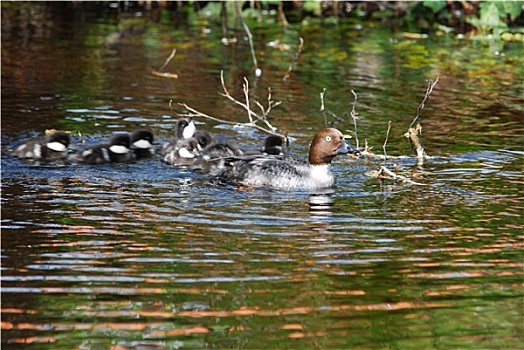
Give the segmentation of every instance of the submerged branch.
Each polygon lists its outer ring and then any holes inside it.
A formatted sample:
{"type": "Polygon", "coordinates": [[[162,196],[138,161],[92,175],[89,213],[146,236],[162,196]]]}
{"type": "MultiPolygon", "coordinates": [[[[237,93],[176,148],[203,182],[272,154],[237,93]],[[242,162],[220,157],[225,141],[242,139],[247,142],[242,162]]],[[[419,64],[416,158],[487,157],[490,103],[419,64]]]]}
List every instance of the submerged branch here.
{"type": "Polygon", "coordinates": [[[169,63],[174,57],[176,53],[176,48],[174,48],[169,56],[165,61],[163,65],[157,70],[159,71],[152,71],[151,73],[156,76],[168,78],[178,79],[178,75],[174,73],[165,72],[161,72],[169,63]]]}
{"type": "Polygon", "coordinates": [[[423,146],[421,138],[422,132],[422,127],[418,122],[415,128],[409,127],[408,131],[403,135],[408,138],[411,146],[411,148],[415,150],[420,164],[423,160],[428,158],[423,146]]]}
{"type": "Polygon", "coordinates": [[[384,180],[389,179],[409,184],[423,186],[427,184],[425,184],[419,183],[412,180],[405,176],[398,174],[395,173],[384,166],[381,166],[379,169],[374,171],[367,175],[373,176],[372,177],[384,180]]]}
{"type": "Polygon", "coordinates": [[[419,120],[421,111],[425,106],[426,102],[439,80],[440,76],[436,77],[435,81],[428,80],[428,85],[426,90],[425,95],[422,101],[418,106],[415,118],[412,121],[407,132],[403,135],[409,140],[411,149],[416,152],[419,164],[423,163],[423,160],[428,158],[423,146],[421,138],[422,133],[422,129],[421,125],[417,121],[419,120]]]}

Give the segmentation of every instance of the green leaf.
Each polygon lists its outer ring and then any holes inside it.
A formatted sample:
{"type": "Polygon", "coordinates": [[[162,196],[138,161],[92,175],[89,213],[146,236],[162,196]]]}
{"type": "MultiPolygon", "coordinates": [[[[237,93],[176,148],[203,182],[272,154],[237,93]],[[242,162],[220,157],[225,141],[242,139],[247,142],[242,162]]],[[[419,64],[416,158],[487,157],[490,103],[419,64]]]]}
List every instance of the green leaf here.
{"type": "Polygon", "coordinates": [[[523,2],[519,1],[502,1],[500,2],[496,2],[494,3],[497,8],[499,12],[499,16],[501,17],[505,17],[508,15],[513,19],[518,17],[521,13],[523,8],[523,2]]]}
{"type": "Polygon", "coordinates": [[[309,12],[311,12],[316,16],[320,16],[321,14],[321,2],[319,1],[309,0],[311,1],[305,1],[304,4],[303,9],[309,12]]]}
{"type": "Polygon", "coordinates": [[[446,5],[446,1],[440,1],[442,0],[436,1],[427,1],[427,0],[422,2],[423,6],[430,8],[433,12],[433,13],[437,13],[443,9],[446,5]]]}

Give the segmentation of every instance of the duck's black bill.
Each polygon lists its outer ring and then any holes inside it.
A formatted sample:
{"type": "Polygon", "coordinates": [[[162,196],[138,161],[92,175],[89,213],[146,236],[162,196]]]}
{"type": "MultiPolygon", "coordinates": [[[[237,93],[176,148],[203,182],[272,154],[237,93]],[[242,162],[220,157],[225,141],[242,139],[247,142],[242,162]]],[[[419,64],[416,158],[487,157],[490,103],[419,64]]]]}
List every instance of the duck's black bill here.
{"type": "Polygon", "coordinates": [[[360,151],[359,151],[350,144],[345,141],[343,141],[341,145],[337,151],[338,154],[353,154],[357,156],[361,155],[360,154],[360,151]]]}

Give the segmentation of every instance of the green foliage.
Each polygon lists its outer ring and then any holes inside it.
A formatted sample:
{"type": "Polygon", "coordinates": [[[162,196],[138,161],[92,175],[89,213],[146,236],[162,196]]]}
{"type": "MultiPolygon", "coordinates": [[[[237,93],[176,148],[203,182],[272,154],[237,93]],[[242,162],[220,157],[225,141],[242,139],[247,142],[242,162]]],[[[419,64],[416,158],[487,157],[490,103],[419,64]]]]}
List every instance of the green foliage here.
{"type": "Polygon", "coordinates": [[[308,1],[305,1],[304,4],[303,8],[304,10],[312,13],[316,16],[321,16],[321,2],[319,1],[312,0],[308,1]]]}
{"type": "Polygon", "coordinates": [[[496,37],[500,37],[501,33],[508,30],[508,26],[505,20],[508,16],[513,19],[519,16],[523,7],[522,2],[518,1],[504,1],[502,2],[487,1],[480,3],[480,10],[479,17],[467,18],[466,21],[474,26],[479,30],[481,35],[485,36],[491,33],[496,37]]]}
{"type": "Polygon", "coordinates": [[[447,4],[447,2],[442,0],[438,0],[440,1],[423,1],[423,5],[426,7],[430,8],[433,12],[434,13],[439,13],[447,4]]]}

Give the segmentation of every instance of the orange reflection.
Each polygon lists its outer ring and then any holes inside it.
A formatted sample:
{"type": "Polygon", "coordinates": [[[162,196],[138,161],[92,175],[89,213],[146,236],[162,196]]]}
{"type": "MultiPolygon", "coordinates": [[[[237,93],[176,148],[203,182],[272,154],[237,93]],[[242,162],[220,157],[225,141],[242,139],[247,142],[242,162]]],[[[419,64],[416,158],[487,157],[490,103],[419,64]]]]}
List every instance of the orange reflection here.
{"type": "Polygon", "coordinates": [[[361,290],[351,290],[347,291],[342,290],[338,291],[325,291],[324,294],[329,295],[365,295],[366,293],[365,291],[361,290]]]}
{"type": "Polygon", "coordinates": [[[212,332],[209,328],[201,326],[196,326],[194,327],[186,328],[164,331],[153,331],[148,333],[149,336],[156,337],[176,336],[180,335],[197,334],[204,334],[212,332]]]}
{"type": "Polygon", "coordinates": [[[281,329],[286,330],[303,330],[303,325],[301,324],[289,324],[285,325],[283,325],[279,328],[281,329]]]}
{"type": "Polygon", "coordinates": [[[48,337],[43,336],[39,337],[33,337],[19,338],[15,338],[9,339],[10,342],[15,343],[27,344],[38,343],[52,343],[57,341],[57,339],[53,337],[48,337]]]}
{"type": "Polygon", "coordinates": [[[35,310],[30,310],[32,309],[26,310],[19,309],[13,308],[6,308],[4,309],[0,309],[0,313],[18,313],[16,314],[22,313],[31,314],[35,314],[38,312],[35,310]]]}
{"type": "Polygon", "coordinates": [[[298,332],[291,333],[287,336],[290,338],[297,339],[307,337],[322,337],[327,335],[327,332],[324,332],[320,331],[318,332],[306,332],[308,333],[298,332]]]}

